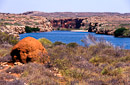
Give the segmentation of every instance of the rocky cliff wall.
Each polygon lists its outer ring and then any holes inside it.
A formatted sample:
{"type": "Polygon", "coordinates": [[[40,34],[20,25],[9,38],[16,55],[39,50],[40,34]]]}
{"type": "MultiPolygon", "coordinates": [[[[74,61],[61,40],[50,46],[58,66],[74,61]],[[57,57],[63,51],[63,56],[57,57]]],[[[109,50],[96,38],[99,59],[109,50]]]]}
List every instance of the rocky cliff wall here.
{"type": "Polygon", "coordinates": [[[92,18],[88,17],[90,18],[66,18],[54,19],[50,21],[54,29],[60,28],[75,29],[87,29],[89,33],[90,32],[94,32],[98,34],[107,34],[112,35],[114,33],[115,29],[115,27],[120,26],[117,24],[108,24],[108,22],[104,20],[101,20],[99,17],[99,19],[91,17],[92,18]]]}
{"type": "Polygon", "coordinates": [[[54,19],[50,21],[53,27],[56,28],[75,28],[79,29],[82,25],[82,21],[85,19],[77,18],[64,18],[62,19],[54,19]]]}

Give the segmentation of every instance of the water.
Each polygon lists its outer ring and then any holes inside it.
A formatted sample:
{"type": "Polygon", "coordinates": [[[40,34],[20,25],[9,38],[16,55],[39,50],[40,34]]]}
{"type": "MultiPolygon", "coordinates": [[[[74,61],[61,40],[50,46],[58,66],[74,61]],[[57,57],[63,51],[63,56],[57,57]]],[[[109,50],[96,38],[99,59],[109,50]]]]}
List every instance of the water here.
{"type": "Polygon", "coordinates": [[[77,32],[63,31],[53,31],[51,32],[46,32],[34,33],[30,33],[20,34],[20,40],[26,37],[29,37],[27,36],[33,37],[37,39],[42,38],[46,38],[53,42],[58,41],[60,41],[66,43],[75,42],[81,45],[84,45],[81,41],[83,38],[89,34],[91,34],[98,38],[101,38],[102,37],[106,40],[110,42],[114,45],[117,46],[121,46],[122,48],[122,46],[126,49],[130,49],[130,38],[115,38],[114,36],[110,35],[105,35],[92,33],[84,32],[77,32]]]}

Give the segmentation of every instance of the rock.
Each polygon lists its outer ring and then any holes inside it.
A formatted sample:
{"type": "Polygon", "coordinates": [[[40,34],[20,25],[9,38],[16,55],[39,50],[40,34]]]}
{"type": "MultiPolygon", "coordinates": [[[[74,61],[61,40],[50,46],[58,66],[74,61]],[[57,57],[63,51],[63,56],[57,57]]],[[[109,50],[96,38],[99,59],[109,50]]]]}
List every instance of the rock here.
{"type": "Polygon", "coordinates": [[[49,58],[48,54],[46,50],[39,41],[31,37],[27,37],[23,39],[16,44],[12,49],[11,53],[10,53],[12,57],[13,62],[19,62],[23,63],[34,62],[38,62],[45,63],[49,62],[49,58]]]}
{"type": "Polygon", "coordinates": [[[82,24],[82,21],[85,19],[79,18],[62,18],[64,19],[60,18],[62,19],[57,18],[59,19],[54,19],[50,21],[53,27],[56,28],[60,28],[58,27],[63,28],[80,28],[82,24]]]}

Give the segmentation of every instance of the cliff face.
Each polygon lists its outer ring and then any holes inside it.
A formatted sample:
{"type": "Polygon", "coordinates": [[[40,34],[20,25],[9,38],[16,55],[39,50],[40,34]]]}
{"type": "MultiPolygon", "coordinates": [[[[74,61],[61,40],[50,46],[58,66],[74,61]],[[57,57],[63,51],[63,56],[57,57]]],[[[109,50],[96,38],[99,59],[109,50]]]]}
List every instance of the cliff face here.
{"type": "Polygon", "coordinates": [[[54,19],[50,21],[51,23],[54,28],[77,28],[77,29],[81,27],[82,25],[82,21],[85,19],[75,18],[68,18],[64,19],[65,18],[61,19],[54,19]]]}
{"type": "Polygon", "coordinates": [[[128,29],[130,28],[130,17],[128,16],[91,16],[93,17],[79,18],[55,18],[52,20],[51,21],[52,26],[55,28],[66,28],[70,29],[68,28],[82,29],[86,29],[90,32],[94,32],[98,34],[105,34],[112,35],[116,29],[117,28],[124,27],[128,29]]]}

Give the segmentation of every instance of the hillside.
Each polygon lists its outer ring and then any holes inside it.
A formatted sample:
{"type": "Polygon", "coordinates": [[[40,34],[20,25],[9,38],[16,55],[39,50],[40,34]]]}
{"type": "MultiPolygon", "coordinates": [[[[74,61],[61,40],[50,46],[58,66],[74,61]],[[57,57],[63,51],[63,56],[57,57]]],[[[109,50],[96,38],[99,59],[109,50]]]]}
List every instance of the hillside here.
{"type": "Polygon", "coordinates": [[[7,33],[12,35],[12,34],[16,36],[18,36],[18,34],[25,33],[25,27],[28,26],[34,28],[39,28],[40,30],[40,32],[49,31],[53,30],[52,29],[51,22],[50,24],[49,20],[44,17],[40,16],[34,16],[24,15],[14,14],[4,13],[0,13],[0,31],[7,33]]]}
{"type": "Polygon", "coordinates": [[[38,16],[51,17],[56,17],[54,18],[59,17],[57,18],[62,17],[85,17],[98,16],[130,16],[130,13],[120,14],[121,13],[111,12],[55,12],[49,13],[45,12],[33,11],[28,11],[30,12],[21,13],[24,15],[38,16]]]}
{"type": "MultiPolygon", "coordinates": [[[[21,33],[25,33],[24,30],[21,30],[26,26],[28,26],[37,28],[37,27],[41,29],[39,30],[43,32],[46,31],[57,30],[57,29],[64,30],[80,29],[84,30],[88,30],[90,32],[95,32],[99,34],[108,34],[113,35],[114,31],[118,28],[125,27],[127,29],[129,29],[130,27],[130,13],[120,14],[121,13],[107,12],[101,12],[103,13],[97,12],[64,12],[60,12],[48,13],[36,11],[30,11],[28,12],[27,12],[19,14],[1,13],[0,14],[0,24],[4,24],[8,29],[13,29],[17,30],[17,32],[21,33]]],[[[17,34],[16,32],[15,34],[17,34]]]]}

